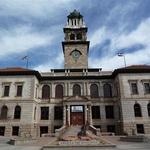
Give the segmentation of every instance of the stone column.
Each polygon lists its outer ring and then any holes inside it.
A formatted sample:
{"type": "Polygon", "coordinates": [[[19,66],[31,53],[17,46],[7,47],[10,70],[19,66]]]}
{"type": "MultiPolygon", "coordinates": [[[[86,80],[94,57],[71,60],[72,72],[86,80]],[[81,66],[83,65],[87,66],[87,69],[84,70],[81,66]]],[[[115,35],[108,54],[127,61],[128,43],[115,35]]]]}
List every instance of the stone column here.
{"type": "Polygon", "coordinates": [[[64,126],[67,125],[67,120],[66,116],[67,106],[65,104],[63,107],[63,124],[64,126]]]}
{"type": "Polygon", "coordinates": [[[68,96],[68,83],[65,83],[64,85],[65,91],[64,89],[65,93],[64,91],[64,96],[68,96]]]}
{"type": "Polygon", "coordinates": [[[68,122],[69,127],[70,125],[70,105],[68,105],[67,112],[68,116],[67,114],[68,122]]]}
{"type": "Polygon", "coordinates": [[[84,112],[85,112],[84,116],[85,120],[85,126],[87,124],[88,120],[88,109],[86,104],[84,107],[84,112]]]}
{"type": "Polygon", "coordinates": [[[100,105],[100,108],[101,120],[106,120],[105,105],[100,105]]]}
{"type": "Polygon", "coordinates": [[[68,90],[67,88],[68,93],[67,96],[71,96],[72,95],[72,91],[71,86],[69,81],[68,86],[68,90]]]}
{"type": "Polygon", "coordinates": [[[93,125],[92,116],[91,105],[88,105],[88,109],[89,119],[89,124],[92,125],[93,125]]]}

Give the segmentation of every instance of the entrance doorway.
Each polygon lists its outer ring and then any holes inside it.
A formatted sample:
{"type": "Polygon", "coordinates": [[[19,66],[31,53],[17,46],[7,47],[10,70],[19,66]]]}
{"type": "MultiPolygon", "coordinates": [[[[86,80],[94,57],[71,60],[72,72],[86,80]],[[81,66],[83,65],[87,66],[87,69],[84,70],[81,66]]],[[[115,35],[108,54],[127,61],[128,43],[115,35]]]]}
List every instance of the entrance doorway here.
{"type": "Polygon", "coordinates": [[[82,106],[71,106],[71,108],[70,121],[71,125],[83,125],[84,123],[84,107],[82,106]]]}

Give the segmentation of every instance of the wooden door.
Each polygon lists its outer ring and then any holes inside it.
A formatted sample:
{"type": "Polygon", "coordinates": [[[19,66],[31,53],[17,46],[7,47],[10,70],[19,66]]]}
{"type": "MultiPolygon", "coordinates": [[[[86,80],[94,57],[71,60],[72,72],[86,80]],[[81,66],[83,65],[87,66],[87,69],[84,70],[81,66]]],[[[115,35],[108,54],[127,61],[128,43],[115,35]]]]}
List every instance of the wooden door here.
{"type": "Polygon", "coordinates": [[[82,112],[71,112],[71,116],[70,121],[71,121],[71,125],[83,125],[84,123],[84,113],[82,112]]]}

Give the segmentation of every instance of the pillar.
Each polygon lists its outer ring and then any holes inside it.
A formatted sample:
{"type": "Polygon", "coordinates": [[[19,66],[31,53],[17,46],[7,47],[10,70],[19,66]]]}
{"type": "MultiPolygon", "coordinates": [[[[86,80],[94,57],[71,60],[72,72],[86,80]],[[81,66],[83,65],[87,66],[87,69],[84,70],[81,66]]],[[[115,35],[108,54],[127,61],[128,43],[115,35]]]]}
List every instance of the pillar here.
{"type": "Polygon", "coordinates": [[[64,126],[67,125],[67,120],[66,116],[67,106],[65,104],[63,107],[63,124],[64,126]]]}
{"type": "Polygon", "coordinates": [[[89,123],[88,122],[88,108],[86,104],[84,107],[84,112],[85,112],[84,116],[85,120],[85,124],[89,123]]]}
{"type": "Polygon", "coordinates": [[[70,127],[70,104],[67,109],[67,114],[68,124],[70,127]]]}
{"type": "Polygon", "coordinates": [[[93,123],[92,118],[92,114],[91,105],[88,105],[88,112],[89,120],[89,124],[92,125],[93,123]]]}

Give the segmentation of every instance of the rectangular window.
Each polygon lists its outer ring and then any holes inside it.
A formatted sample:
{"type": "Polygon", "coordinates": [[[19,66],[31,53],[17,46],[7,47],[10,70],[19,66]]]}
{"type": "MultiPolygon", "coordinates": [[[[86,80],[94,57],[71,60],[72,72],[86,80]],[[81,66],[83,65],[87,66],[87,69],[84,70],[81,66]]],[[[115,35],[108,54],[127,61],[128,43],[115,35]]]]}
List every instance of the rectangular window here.
{"type": "Polygon", "coordinates": [[[40,137],[42,137],[42,134],[47,134],[48,132],[48,126],[40,126],[40,137]]]}
{"type": "Polygon", "coordinates": [[[63,107],[61,106],[55,106],[54,109],[54,120],[63,120],[63,107]]]}
{"type": "Polygon", "coordinates": [[[41,107],[41,120],[48,120],[49,118],[49,107],[41,107]]]}
{"type": "Polygon", "coordinates": [[[150,83],[144,83],[144,90],[145,94],[150,94],[150,83]]]}
{"type": "Polygon", "coordinates": [[[0,126],[0,136],[4,136],[5,134],[5,126],[0,126]]]}
{"type": "Polygon", "coordinates": [[[106,119],[114,119],[114,107],[112,106],[105,106],[106,119]]]}
{"type": "Polygon", "coordinates": [[[12,127],[12,136],[18,136],[19,134],[19,126],[16,126],[12,127]]]}
{"type": "Polygon", "coordinates": [[[92,106],[92,119],[100,119],[100,106],[92,106]]]}
{"type": "Polygon", "coordinates": [[[5,85],[4,88],[4,96],[9,96],[10,85],[9,87],[9,85],[5,85]]]}
{"type": "Polygon", "coordinates": [[[111,132],[116,133],[116,130],[115,125],[108,125],[107,128],[107,132],[111,132]]]}
{"type": "Polygon", "coordinates": [[[144,125],[142,124],[138,124],[136,126],[137,130],[137,134],[138,133],[144,134],[144,125]]]}
{"type": "Polygon", "coordinates": [[[138,94],[138,90],[137,83],[131,83],[131,90],[132,94],[138,94]]]}
{"type": "Polygon", "coordinates": [[[17,85],[17,92],[16,96],[20,96],[21,97],[22,96],[22,92],[23,86],[21,85],[17,85]]]}

